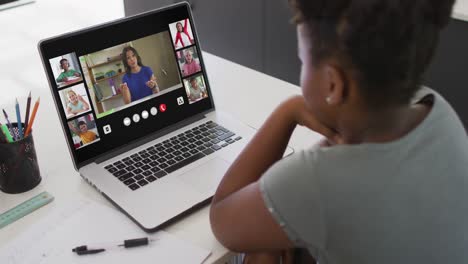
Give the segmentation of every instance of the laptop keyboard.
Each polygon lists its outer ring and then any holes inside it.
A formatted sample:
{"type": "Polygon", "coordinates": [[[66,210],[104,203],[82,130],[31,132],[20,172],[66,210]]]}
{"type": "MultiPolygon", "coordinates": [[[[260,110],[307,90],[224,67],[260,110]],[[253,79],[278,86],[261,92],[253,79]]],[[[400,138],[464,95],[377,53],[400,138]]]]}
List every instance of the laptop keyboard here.
{"type": "Polygon", "coordinates": [[[146,149],[138,152],[106,166],[104,168],[116,177],[133,191],[152,183],[172,172],[177,170],[197,160],[213,153],[243,138],[211,121],[205,123],[181,133],[146,149]]]}

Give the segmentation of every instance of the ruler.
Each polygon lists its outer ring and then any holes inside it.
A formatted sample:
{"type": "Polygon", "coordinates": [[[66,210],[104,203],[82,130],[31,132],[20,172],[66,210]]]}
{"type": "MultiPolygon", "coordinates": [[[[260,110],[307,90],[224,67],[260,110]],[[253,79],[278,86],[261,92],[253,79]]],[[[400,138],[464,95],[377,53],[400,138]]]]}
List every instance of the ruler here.
{"type": "Polygon", "coordinates": [[[12,223],[28,214],[45,205],[53,201],[54,197],[47,192],[43,192],[26,201],[9,210],[4,213],[0,214],[0,229],[12,223]]]}

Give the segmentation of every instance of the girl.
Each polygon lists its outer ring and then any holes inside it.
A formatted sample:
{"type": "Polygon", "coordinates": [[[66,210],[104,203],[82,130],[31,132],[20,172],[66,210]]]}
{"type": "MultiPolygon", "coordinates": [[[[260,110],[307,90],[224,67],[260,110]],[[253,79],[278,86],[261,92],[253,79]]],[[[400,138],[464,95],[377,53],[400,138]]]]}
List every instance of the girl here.
{"type": "MultiPolygon", "coordinates": [[[[212,201],[210,216],[213,233],[223,245],[236,252],[247,252],[246,263],[279,263],[283,250],[298,247],[303,248],[321,264],[337,263],[465,263],[468,259],[467,243],[468,233],[468,144],[467,135],[458,117],[448,103],[435,91],[420,86],[422,75],[430,62],[436,46],[440,30],[448,23],[454,0],[374,0],[370,1],[344,0],[291,0],[297,24],[298,54],[302,62],[301,79],[302,95],[287,99],[276,109],[226,173],[212,201]],[[325,140],[314,148],[296,153],[284,159],[280,159],[296,125],[305,126],[325,136],[325,140]]],[[[283,258],[283,263],[291,259],[283,258]]]]}
{"type": "Polygon", "coordinates": [[[85,101],[81,95],[77,95],[73,90],[69,90],[67,93],[68,102],[67,107],[67,114],[70,115],[76,115],[78,114],[89,110],[89,104],[85,101]]]}
{"type": "Polygon", "coordinates": [[[193,51],[190,49],[186,50],[184,50],[183,55],[184,53],[185,62],[183,66],[183,76],[188,76],[198,72],[201,71],[201,67],[198,61],[194,60],[193,55],[193,51]]]}
{"type": "Polygon", "coordinates": [[[177,33],[176,33],[174,45],[177,48],[175,49],[179,48],[189,46],[193,44],[194,42],[188,31],[188,19],[184,19],[184,27],[180,22],[176,23],[176,25],[177,33]]]}

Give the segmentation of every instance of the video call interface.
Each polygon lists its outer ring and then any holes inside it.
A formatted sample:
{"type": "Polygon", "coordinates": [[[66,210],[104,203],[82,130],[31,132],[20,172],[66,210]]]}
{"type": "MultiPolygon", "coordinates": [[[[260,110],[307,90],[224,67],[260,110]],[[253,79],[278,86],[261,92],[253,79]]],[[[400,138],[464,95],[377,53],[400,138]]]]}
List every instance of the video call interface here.
{"type": "Polygon", "coordinates": [[[67,121],[68,129],[72,139],[76,153],[111,136],[115,129],[130,129],[142,122],[156,122],[161,113],[175,111],[177,107],[184,107],[196,104],[207,99],[209,95],[198,51],[189,18],[169,23],[166,31],[161,32],[130,41],[91,53],[77,56],[74,52],[53,58],[49,60],[51,66],[63,111],[67,121]],[[177,91],[176,103],[172,104],[164,101],[163,95],[168,94],[177,91]],[[134,107],[146,102],[155,102],[158,97],[157,103],[150,104],[144,109],[134,107]],[[117,112],[124,115],[118,119],[109,117],[116,116],[117,112]],[[167,105],[176,105],[172,109],[167,105]]]}

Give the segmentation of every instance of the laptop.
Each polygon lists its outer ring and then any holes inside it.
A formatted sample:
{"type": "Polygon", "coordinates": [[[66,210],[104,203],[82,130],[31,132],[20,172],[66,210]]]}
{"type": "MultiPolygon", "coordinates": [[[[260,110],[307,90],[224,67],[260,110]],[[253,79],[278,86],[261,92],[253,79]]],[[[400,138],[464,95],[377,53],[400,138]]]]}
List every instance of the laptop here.
{"type": "Polygon", "coordinates": [[[33,0],[0,0],[0,11],[3,10],[19,6],[27,4],[32,3],[35,1],[33,0]]]}
{"type": "MultiPolygon", "coordinates": [[[[209,202],[227,169],[254,134],[254,129],[224,113],[216,110],[205,67],[199,41],[189,5],[185,2],[41,41],[38,46],[61,123],[75,167],[82,177],[143,229],[148,232],[156,231],[189,212],[209,202]]],[[[288,148],[286,154],[292,153],[292,149],[288,148]]]]}

